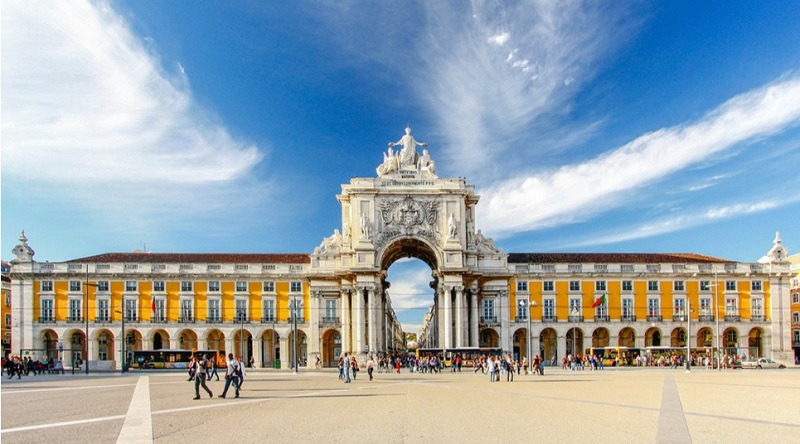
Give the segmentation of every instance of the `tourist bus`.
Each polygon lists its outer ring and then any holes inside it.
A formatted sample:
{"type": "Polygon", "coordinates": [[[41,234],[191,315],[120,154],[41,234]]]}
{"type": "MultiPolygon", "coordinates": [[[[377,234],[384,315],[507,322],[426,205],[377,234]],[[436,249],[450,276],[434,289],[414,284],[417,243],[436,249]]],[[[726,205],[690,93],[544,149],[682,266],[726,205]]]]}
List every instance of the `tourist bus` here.
{"type": "Polygon", "coordinates": [[[609,346],[607,347],[594,347],[586,350],[587,355],[594,355],[601,358],[604,366],[613,366],[617,365],[624,366],[635,365],[636,359],[641,353],[641,349],[622,346],[609,346]]]}
{"type": "Polygon", "coordinates": [[[218,367],[222,367],[226,365],[224,350],[196,350],[174,349],[161,349],[157,350],[144,350],[134,351],[133,360],[130,367],[141,369],[187,369],[190,361],[193,354],[205,354],[208,359],[216,361],[218,367]]]}

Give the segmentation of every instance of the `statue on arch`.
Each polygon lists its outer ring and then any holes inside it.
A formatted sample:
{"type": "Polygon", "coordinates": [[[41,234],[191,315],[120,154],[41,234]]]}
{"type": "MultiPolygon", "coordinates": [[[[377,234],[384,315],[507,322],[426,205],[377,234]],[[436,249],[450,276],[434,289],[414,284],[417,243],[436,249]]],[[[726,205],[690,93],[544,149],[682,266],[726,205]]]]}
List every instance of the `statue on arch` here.
{"type": "Polygon", "coordinates": [[[399,146],[403,146],[399,153],[399,162],[400,166],[410,166],[416,168],[419,155],[416,150],[416,146],[426,147],[427,143],[418,142],[411,134],[411,127],[405,127],[405,135],[397,142],[389,142],[388,147],[399,146]]]}

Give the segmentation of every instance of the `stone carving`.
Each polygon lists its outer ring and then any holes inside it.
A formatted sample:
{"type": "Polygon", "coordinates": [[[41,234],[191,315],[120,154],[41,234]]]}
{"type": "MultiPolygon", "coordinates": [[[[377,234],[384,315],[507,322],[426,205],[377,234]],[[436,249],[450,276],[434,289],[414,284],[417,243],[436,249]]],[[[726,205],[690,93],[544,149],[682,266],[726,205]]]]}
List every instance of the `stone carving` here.
{"type": "Polygon", "coordinates": [[[361,234],[360,237],[361,240],[369,241],[371,236],[370,229],[370,222],[369,217],[366,213],[362,213],[360,219],[361,234]]]}
{"type": "Polygon", "coordinates": [[[35,253],[33,249],[27,244],[28,239],[25,234],[23,229],[19,238],[19,244],[12,249],[12,253],[16,256],[14,262],[31,262],[35,253]]]}
{"type": "Polygon", "coordinates": [[[438,177],[436,173],[434,161],[430,157],[429,153],[427,149],[423,149],[423,153],[419,160],[417,164],[418,171],[424,176],[426,176],[434,178],[438,177]]]}
{"type": "Polygon", "coordinates": [[[411,134],[411,128],[406,126],[405,133],[398,142],[389,142],[388,147],[399,146],[404,147],[400,150],[399,155],[400,166],[410,166],[415,167],[417,166],[418,154],[416,150],[416,146],[426,147],[428,143],[421,143],[415,140],[415,139],[411,134]]]}
{"type": "Polygon", "coordinates": [[[398,171],[399,167],[399,158],[397,154],[393,152],[392,148],[389,146],[387,153],[382,154],[384,159],[382,164],[377,167],[376,171],[379,177],[385,175],[398,171]]]}
{"type": "Polygon", "coordinates": [[[457,227],[455,219],[454,213],[451,212],[448,219],[448,239],[454,239],[457,235],[457,227]]]}
{"type": "Polygon", "coordinates": [[[376,246],[380,246],[390,239],[402,235],[418,235],[428,239],[435,243],[439,243],[440,236],[436,227],[439,208],[439,202],[434,200],[416,200],[408,196],[402,199],[375,200],[379,210],[379,227],[376,237],[376,246]]]}
{"type": "Polygon", "coordinates": [[[332,236],[324,238],[322,242],[319,246],[315,248],[314,255],[319,256],[325,256],[338,254],[341,247],[343,243],[343,239],[338,229],[334,229],[334,233],[332,236]]]}
{"type": "Polygon", "coordinates": [[[343,241],[345,246],[349,246],[351,243],[351,225],[348,217],[344,220],[343,233],[343,241]]]}
{"type": "Polygon", "coordinates": [[[497,248],[494,243],[493,239],[484,237],[480,229],[476,232],[475,237],[476,246],[479,252],[479,253],[492,255],[503,254],[502,248],[497,248]]]}

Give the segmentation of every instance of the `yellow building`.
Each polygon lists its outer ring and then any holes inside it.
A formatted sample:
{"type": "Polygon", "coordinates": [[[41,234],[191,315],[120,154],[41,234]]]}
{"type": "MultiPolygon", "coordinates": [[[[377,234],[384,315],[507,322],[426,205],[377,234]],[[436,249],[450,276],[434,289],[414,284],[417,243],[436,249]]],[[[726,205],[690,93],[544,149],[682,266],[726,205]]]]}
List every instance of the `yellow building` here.
{"type": "Polygon", "coordinates": [[[1,334],[2,341],[3,357],[7,359],[11,349],[12,325],[13,320],[11,302],[11,285],[10,274],[11,268],[9,263],[2,261],[2,307],[0,311],[0,315],[2,320],[2,336],[1,334]]]}

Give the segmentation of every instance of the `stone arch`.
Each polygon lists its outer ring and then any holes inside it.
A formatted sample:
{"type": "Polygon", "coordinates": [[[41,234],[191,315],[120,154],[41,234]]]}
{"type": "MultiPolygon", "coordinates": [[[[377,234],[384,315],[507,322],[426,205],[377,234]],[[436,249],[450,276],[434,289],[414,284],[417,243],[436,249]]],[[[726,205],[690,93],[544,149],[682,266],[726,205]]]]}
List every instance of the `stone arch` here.
{"type": "Polygon", "coordinates": [[[618,345],[628,347],[635,347],[636,331],[631,327],[626,327],[621,329],[619,333],[618,340],[618,345]]]}
{"type": "Polygon", "coordinates": [[[734,355],[737,353],[738,349],[739,331],[734,327],[729,327],[724,330],[722,337],[722,353],[730,355],[734,355]]]}
{"type": "Polygon", "coordinates": [[[197,333],[193,330],[188,328],[180,330],[176,335],[177,339],[177,349],[190,350],[197,349],[198,343],[198,338],[197,333]]]}
{"type": "Polygon", "coordinates": [[[557,338],[558,336],[556,330],[552,328],[545,328],[540,333],[539,339],[540,347],[539,353],[543,361],[557,357],[557,338]]]}
{"type": "Polygon", "coordinates": [[[276,362],[280,362],[280,336],[276,330],[272,329],[266,329],[260,334],[262,350],[261,351],[261,368],[276,368],[276,362]]]}
{"type": "Polygon", "coordinates": [[[584,353],[584,333],[582,329],[575,327],[571,327],[566,333],[565,337],[566,339],[566,351],[567,355],[572,354],[575,356],[582,356],[584,353]]]}
{"type": "Polygon", "coordinates": [[[687,333],[685,328],[681,327],[677,327],[672,330],[670,337],[670,347],[686,347],[687,341],[687,333]]]}
{"type": "Polygon", "coordinates": [[[121,338],[109,330],[104,328],[96,329],[92,335],[95,342],[95,347],[93,359],[101,361],[110,361],[115,360],[115,357],[121,347],[121,338]]]}
{"type": "Polygon", "coordinates": [[[755,358],[763,356],[763,338],[764,332],[762,328],[758,327],[753,327],[750,331],[748,335],[748,341],[749,357],[755,358]]]}
{"type": "Polygon", "coordinates": [[[77,365],[79,359],[84,361],[86,357],[86,336],[84,330],[80,329],[70,329],[65,332],[62,341],[64,345],[64,361],[65,365],[77,365]]]}
{"type": "Polygon", "coordinates": [[[252,355],[253,338],[251,333],[248,328],[238,327],[232,331],[233,350],[232,351],[237,358],[242,362],[247,363],[252,355]]]}
{"type": "Polygon", "coordinates": [[[338,364],[338,359],[342,354],[342,338],[340,332],[335,329],[328,329],[322,335],[322,366],[327,367],[336,367],[338,364]]]}
{"type": "Polygon", "coordinates": [[[480,331],[479,338],[480,347],[499,347],[499,333],[493,328],[485,328],[480,331]]]}
{"type": "Polygon", "coordinates": [[[169,349],[170,345],[171,338],[168,332],[162,329],[156,329],[151,331],[148,339],[150,346],[146,348],[153,349],[151,350],[169,349]]]}
{"type": "MultiPolygon", "coordinates": [[[[520,327],[513,331],[512,336],[512,355],[517,359],[522,360],[523,357],[527,357],[528,341],[529,336],[525,327],[520,327]]],[[[532,359],[528,356],[528,360],[532,359]]]]}
{"type": "Polygon", "coordinates": [[[645,333],[645,347],[655,347],[662,346],[662,335],[661,330],[657,327],[650,327],[645,333]]]}
{"type": "Polygon", "coordinates": [[[395,262],[400,259],[413,257],[421,260],[427,264],[432,270],[439,270],[439,265],[441,262],[441,254],[438,249],[426,239],[418,237],[410,237],[396,239],[391,241],[384,247],[377,252],[380,262],[380,270],[386,270],[395,262]]]}
{"type": "Polygon", "coordinates": [[[697,348],[705,348],[710,349],[714,347],[713,334],[713,330],[709,327],[703,327],[697,332],[696,343],[697,348]]]}
{"type": "Polygon", "coordinates": [[[205,334],[202,341],[203,343],[200,348],[219,351],[224,353],[225,349],[225,334],[220,330],[216,328],[210,328],[205,334]]]}
{"type": "Polygon", "coordinates": [[[297,355],[295,355],[295,331],[289,331],[287,343],[290,368],[294,368],[294,364],[298,362],[298,357],[300,366],[307,366],[308,341],[308,337],[306,332],[302,329],[298,328],[296,333],[297,337],[297,355]]]}
{"type": "MultiPolygon", "coordinates": [[[[57,360],[60,356],[58,351],[59,339],[57,332],[51,329],[44,329],[40,334],[41,346],[43,353],[47,358],[47,359],[54,358],[57,360]]],[[[64,344],[60,344],[65,348],[66,348],[64,344]]]]}
{"type": "Polygon", "coordinates": [[[601,327],[594,330],[592,334],[592,347],[595,348],[604,347],[608,347],[610,343],[610,335],[608,329],[604,327],[601,327]]]}

